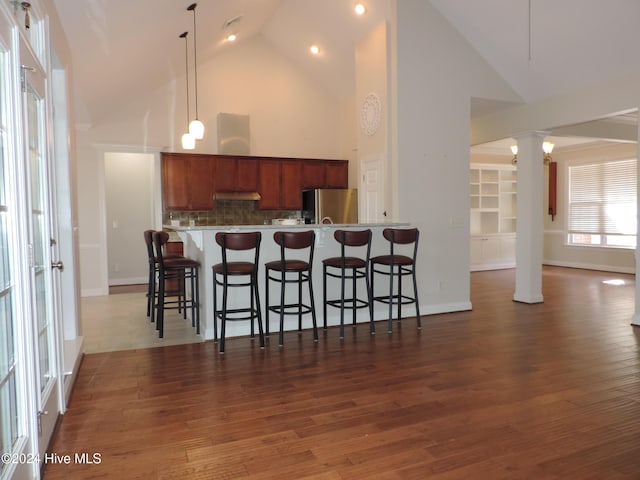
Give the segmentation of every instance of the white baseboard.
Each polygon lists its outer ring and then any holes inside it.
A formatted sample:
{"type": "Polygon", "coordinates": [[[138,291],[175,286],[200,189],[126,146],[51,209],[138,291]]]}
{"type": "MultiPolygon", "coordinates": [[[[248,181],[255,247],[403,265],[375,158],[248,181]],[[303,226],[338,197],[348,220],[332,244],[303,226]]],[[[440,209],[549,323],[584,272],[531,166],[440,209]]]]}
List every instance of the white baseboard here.
{"type": "Polygon", "coordinates": [[[109,285],[112,286],[128,285],[147,284],[148,280],[148,277],[130,277],[132,278],[114,279],[109,279],[109,285]]]}
{"type": "Polygon", "coordinates": [[[81,297],[98,296],[104,296],[109,294],[109,292],[108,288],[96,288],[92,289],[81,289],[81,297]]]}
{"type": "Polygon", "coordinates": [[[550,261],[544,260],[543,265],[557,266],[561,267],[583,269],[600,271],[618,273],[635,274],[635,267],[628,267],[605,265],[591,264],[587,263],[575,262],[568,262],[550,261]]]}

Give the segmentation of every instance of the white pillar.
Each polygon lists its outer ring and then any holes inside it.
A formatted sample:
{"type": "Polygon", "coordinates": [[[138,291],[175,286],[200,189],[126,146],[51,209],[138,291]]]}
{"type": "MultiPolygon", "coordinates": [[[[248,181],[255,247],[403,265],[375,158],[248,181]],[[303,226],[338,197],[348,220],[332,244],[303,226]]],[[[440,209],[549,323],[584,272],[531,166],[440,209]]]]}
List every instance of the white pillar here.
{"type": "MultiPolygon", "coordinates": [[[[635,288],[635,310],[631,321],[631,325],[640,326],[640,282],[636,281],[635,288]]],[[[635,263],[636,267],[636,278],[638,273],[637,265],[639,264],[640,258],[640,222],[638,222],[636,237],[635,263]]],[[[637,196],[637,211],[640,215],[640,175],[638,175],[637,196]]],[[[637,147],[638,151],[637,156],[640,160],[640,142],[637,147]]],[[[637,124],[638,133],[640,136],[640,123],[637,124]]]]}
{"type": "Polygon", "coordinates": [[[516,282],[513,300],[526,303],[538,303],[543,302],[542,288],[542,278],[544,199],[544,169],[542,143],[545,135],[541,132],[530,132],[515,137],[518,145],[517,166],[517,215],[516,238],[516,282]]]}

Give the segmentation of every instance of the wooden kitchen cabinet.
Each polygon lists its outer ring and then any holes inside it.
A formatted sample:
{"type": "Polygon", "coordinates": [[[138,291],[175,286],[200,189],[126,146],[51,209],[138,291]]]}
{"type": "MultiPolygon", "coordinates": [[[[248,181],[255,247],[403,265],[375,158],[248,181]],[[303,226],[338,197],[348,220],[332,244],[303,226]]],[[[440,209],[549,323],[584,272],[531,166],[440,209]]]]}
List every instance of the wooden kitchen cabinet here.
{"type": "Polygon", "coordinates": [[[326,188],[348,188],[348,161],[338,160],[329,160],[324,162],[325,166],[326,184],[326,188]]]}
{"type": "Polygon", "coordinates": [[[301,182],[302,162],[295,160],[283,160],[281,166],[281,199],[280,208],[286,210],[302,210],[302,189],[301,182]]]}
{"type": "Polygon", "coordinates": [[[259,164],[259,186],[258,190],[261,196],[259,203],[259,208],[276,210],[280,208],[280,192],[281,162],[277,159],[262,159],[259,164]]]}
{"type": "Polygon", "coordinates": [[[304,161],[302,165],[301,180],[302,188],[325,188],[326,184],[326,167],[324,161],[304,161]]]}
{"type": "Polygon", "coordinates": [[[274,157],[260,157],[175,153],[162,153],[162,186],[164,210],[214,210],[216,206],[213,195],[217,192],[249,192],[258,191],[262,198],[258,208],[274,210],[300,210],[302,206],[301,191],[306,188],[348,188],[348,160],[303,159],[274,157]]]}
{"type": "Polygon", "coordinates": [[[230,157],[215,157],[210,160],[216,163],[216,168],[215,184],[214,191],[216,192],[234,192],[237,180],[237,159],[230,157]]]}
{"type": "Polygon", "coordinates": [[[348,162],[341,160],[302,160],[301,184],[302,188],[348,188],[348,162]]]}
{"type": "Polygon", "coordinates": [[[259,186],[258,190],[261,196],[259,207],[260,209],[279,210],[299,210],[302,208],[301,163],[296,160],[263,159],[259,162],[259,186]]]}
{"type": "Polygon", "coordinates": [[[198,155],[177,155],[162,153],[162,186],[164,210],[211,210],[215,208],[212,184],[215,166],[206,156],[198,155]]]}
{"type": "Polygon", "coordinates": [[[213,210],[215,207],[213,187],[213,180],[216,175],[216,164],[205,157],[201,156],[190,158],[188,179],[189,183],[189,210],[213,210]]]}
{"type": "Polygon", "coordinates": [[[238,158],[237,164],[236,191],[247,192],[255,192],[258,188],[258,171],[259,159],[238,158]]]}
{"type": "Polygon", "coordinates": [[[183,155],[178,156],[162,153],[162,189],[164,210],[183,210],[189,208],[188,171],[188,158],[183,155]]]}

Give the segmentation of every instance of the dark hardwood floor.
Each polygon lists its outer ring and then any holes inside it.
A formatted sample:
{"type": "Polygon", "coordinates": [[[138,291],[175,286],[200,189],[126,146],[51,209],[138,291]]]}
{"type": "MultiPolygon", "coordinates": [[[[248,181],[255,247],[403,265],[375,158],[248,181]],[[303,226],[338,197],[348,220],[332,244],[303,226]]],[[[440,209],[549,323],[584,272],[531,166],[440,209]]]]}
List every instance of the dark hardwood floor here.
{"type": "Polygon", "coordinates": [[[68,411],[64,416],[50,450],[60,455],[84,452],[101,454],[99,465],[48,465],[45,479],[372,479],[599,479],[640,478],[640,330],[629,325],[634,311],[635,276],[561,268],[545,267],[543,285],[545,304],[529,305],[512,302],[514,270],[472,273],[473,311],[423,317],[423,329],[418,333],[414,319],[405,319],[391,336],[380,322],[377,335],[369,336],[367,324],[348,330],[342,343],[335,328],[327,330],[315,345],[310,332],[286,334],[285,347],[279,350],[275,336],[265,350],[248,338],[228,339],[225,356],[211,343],[88,355],[84,359],[68,411]],[[620,278],[627,283],[619,287],[602,281],[620,278]]]}

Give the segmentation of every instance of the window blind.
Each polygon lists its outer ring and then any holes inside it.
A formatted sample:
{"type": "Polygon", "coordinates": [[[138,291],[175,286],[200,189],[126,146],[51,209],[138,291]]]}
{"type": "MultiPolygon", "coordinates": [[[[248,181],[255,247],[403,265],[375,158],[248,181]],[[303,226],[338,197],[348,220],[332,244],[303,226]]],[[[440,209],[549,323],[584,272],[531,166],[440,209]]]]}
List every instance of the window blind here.
{"type": "Polygon", "coordinates": [[[595,164],[569,166],[569,233],[586,234],[619,235],[636,235],[637,159],[614,161],[595,164]]]}

